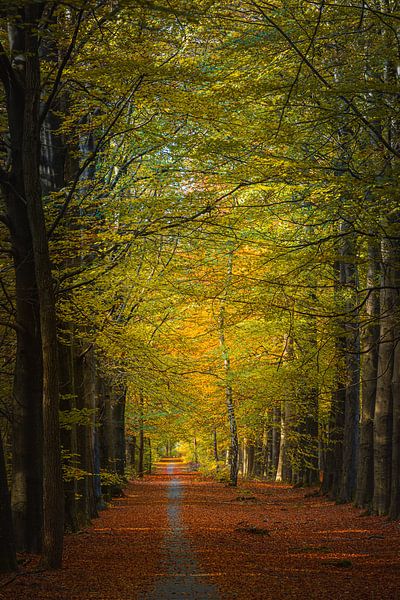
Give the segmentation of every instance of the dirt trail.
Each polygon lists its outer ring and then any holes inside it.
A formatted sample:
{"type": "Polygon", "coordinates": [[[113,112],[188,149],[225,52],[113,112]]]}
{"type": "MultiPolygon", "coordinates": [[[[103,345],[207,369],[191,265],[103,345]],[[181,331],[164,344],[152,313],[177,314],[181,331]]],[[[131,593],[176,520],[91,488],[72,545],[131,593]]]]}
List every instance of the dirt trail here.
{"type": "Polygon", "coordinates": [[[181,517],[181,508],[183,492],[182,476],[187,473],[187,469],[176,463],[166,466],[166,472],[171,478],[167,486],[168,506],[167,504],[168,529],[164,541],[163,573],[159,574],[153,590],[140,596],[140,600],[166,600],[182,598],[197,600],[218,600],[218,593],[216,587],[207,583],[207,576],[200,572],[196,558],[186,536],[181,517]]]}
{"type": "Polygon", "coordinates": [[[65,561],[62,571],[39,573],[28,572],[36,565],[33,556],[23,572],[5,587],[0,587],[0,600],[167,600],[171,599],[216,600],[274,599],[335,600],[350,598],[354,600],[400,600],[400,523],[389,523],[383,518],[362,516],[362,512],[347,505],[338,506],[317,496],[305,497],[305,491],[261,483],[240,483],[238,490],[207,481],[185,471],[164,467],[142,482],[135,481],[127,488],[125,497],[115,500],[86,531],[66,537],[65,561]]]}

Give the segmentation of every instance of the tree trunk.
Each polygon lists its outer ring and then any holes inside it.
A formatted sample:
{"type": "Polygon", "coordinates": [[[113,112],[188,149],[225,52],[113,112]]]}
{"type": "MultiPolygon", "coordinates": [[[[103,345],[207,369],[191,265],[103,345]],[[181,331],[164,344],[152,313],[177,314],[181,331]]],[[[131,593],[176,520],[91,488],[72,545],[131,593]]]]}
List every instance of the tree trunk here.
{"type": "Polygon", "coordinates": [[[274,407],[272,416],[273,420],[273,425],[271,435],[271,466],[269,476],[275,480],[277,471],[279,459],[280,440],[281,430],[280,426],[281,418],[281,414],[280,407],[274,407]]]}
{"type": "Polygon", "coordinates": [[[360,441],[358,463],[358,473],[355,505],[361,507],[369,507],[373,498],[374,486],[374,445],[373,441],[374,435],[373,427],[377,381],[378,352],[379,344],[379,293],[377,289],[380,270],[379,265],[379,247],[373,241],[369,246],[368,252],[369,258],[366,289],[368,295],[365,307],[366,322],[362,332],[362,369],[361,373],[362,401],[360,431],[360,441]]]}
{"type": "Polygon", "coordinates": [[[130,464],[132,472],[136,472],[136,436],[131,436],[131,438],[128,445],[129,459],[130,464]]]}
{"type": "Polygon", "coordinates": [[[40,326],[42,345],[43,375],[43,547],[42,565],[49,568],[56,568],[61,565],[62,557],[64,521],[63,491],[60,446],[59,411],[58,347],[56,321],[55,301],[45,220],[42,203],[40,179],[40,139],[39,112],[41,88],[38,49],[38,27],[45,4],[38,3],[25,6],[25,48],[26,52],[25,75],[25,97],[22,154],[23,174],[26,204],[32,237],[35,270],[40,310],[40,326]]]}
{"type": "Polygon", "coordinates": [[[4,572],[16,570],[17,566],[12,520],[10,497],[8,486],[2,434],[0,430],[0,572],[4,572]]]}
{"type": "Polygon", "coordinates": [[[115,466],[117,474],[123,477],[125,473],[125,452],[126,454],[125,445],[125,415],[126,393],[126,389],[119,385],[115,390],[115,398],[113,410],[115,433],[114,437],[115,441],[115,459],[116,463],[115,466]]]}
{"type": "Polygon", "coordinates": [[[341,253],[343,257],[340,267],[343,273],[341,279],[347,293],[351,297],[344,303],[348,314],[347,321],[343,324],[345,336],[345,352],[344,356],[345,374],[345,393],[342,470],[338,498],[339,502],[349,502],[353,500],[356,486],[357,468],[359,409],[360,371],[359,322],[357,304],[358,274],[356,264],[355,252],[356,252],[354,235],[351,231],[349,224],[342,224],[340,232],[349,234],[342,239],[341,253]]]}
{"type": "MultiPolygon", "coordinates": [[[[42,439],[42,359],[39,309],[31,233],[25,200],[24,177],[22,158],[25,100],[24,83],[14,71],[9,63],[8,73],[1,72],[3,83],[5,88],[10,141],[10,173],[7,181],[2,181],[2,190],[6,207],[15,273],[16,343],[16,357],[13,390],[13,415],[12,419],[13,435],[12,470],[13,474],[12,489],[12,509],[17,549],[39,553],[42,545],[42,439]]],[[[10,51],[13,56],[25,53],[25,39],[21,28],[16,25],[9,25],[10,51]]]]}
{"type": "Polygon", "coordinates": [[[142,393],[140,393],[139,404],[140,408],[139,433],[139,443],[138,464],[138,477],[143,479],[144,473],[144,398],[142,393]]]}
{"type": "MultiPolygon", "coordinates": [[[[64,338],[59,344],[59,370],[60,392],[60,410],[68,413],[76,407],[75,378],[75,355],[73,341],[73,332],[65,327],[64,338]]],[[[79,530],[77,510],[77,490],[76,479],[68,477],[64,484],[65,530],[71,532],[75,532],[79,530]]],[[[77,441],[77,428],[74,426],[70,428],[62,428],[60,434],[61,445],[66,454],[74,457],[78,454],[77,441]]]]}
{"type": "Polygon", "coordinates": [[[225,376],[225,395],[230,433],[230,485],[236,486],[237,482],[239,467],[239,444],[235,412],[233,400],[233,390],[230,382],[231,374],[231,369],[229,351],[226,343],[225,334],[225,305],[231,282],[233,265],[233,252],[231,249],[228,255],[227,276],[225,296],[221,303],[219,318],[219,338],[224,366],[225,376]]]}
{"type": "Polygon", "coordinates": [[[147,474],[151,475],[152,471],[152,449],[151,440],[150,438],[146,438],[148,439],[148,463],[146,471],[147,471],[147,474]]]}
{"type": "MultiPolygon", "coordinates": [[[[325,467],[323,476],[322,489],[323,493],[334,499],[338,498],[340,491],[342,480],[344,446],[343,442],[345,419],[346,391],[346,359],[347,341],[343,323],[338,323],[339,330],[337,336],[335,344],[336,356],[336,388],[332,394],[328,431],[329,435],[324,462],[325,467]]],[[[342,261],[336,261],[334,266],[335,278],[334,282],[335,288],[335,294],[339,299],[341,291],[346,283],[346,271],[342,261]]],[[[349,419],[350,415],[348,413],[348,423],[350,423],[349,419]]]]}
{"type": "Polygon", "coordinates": [[[218,448],[217,431],[215,427],[213,430],[213,450],[214,460],[218,470],[219,464],[218,466],[219,459],[218,448]]]}
{"type": "Polygon", "coordinates": [[[281,417],[280,438],[279,450],[278,461],[276,470],[275,481],[278,482],[282,482],[284,474],[284,467],[286,448],[286,425],[285,421],[286,409],[284,404],[281,409],[280,413],[281,417]]]}
{"type": "Polygon", "coordinates": [[[400,518],[400,326],[399,321],[400,299],[400,238],[398,237],[393,240],[393,291],[392,289],[395,318],[393,330],[394,347],[393,360],[392,385],[393,411],[392,452],[391,490],[389,512],[389,517],[393,520],[400,518]]]}
{"type": "Polygon", "coordinates": [[[386,238],[382,242],[382,275],[380,337],[376,396],[374,422],[374,482],[373,511],[380,515],[388,514],[391,492],[392,452],[393,413],[392,381],[393,377],[394,333],[394,292],[391,288],[393,282],[392,271],[393,267],[392,258],[392,242],[386,238]]]}
{"type": "Polygon", "coordinates": [[[394,364],[392,380],[393,410],[392,454],[391,492],[390,498],[389,515],[390,519],[397,520],[400,516],[400,341],[400,327],[396,326],[396,344],[394,354],[394,364]]]}

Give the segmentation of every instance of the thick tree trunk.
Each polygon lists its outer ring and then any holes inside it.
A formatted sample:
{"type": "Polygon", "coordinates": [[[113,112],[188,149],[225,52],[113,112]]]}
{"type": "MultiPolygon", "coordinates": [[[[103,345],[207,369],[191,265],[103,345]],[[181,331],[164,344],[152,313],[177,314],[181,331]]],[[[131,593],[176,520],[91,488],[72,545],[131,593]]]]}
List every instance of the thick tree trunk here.
{"type": "Polygon", "coordinates": [[[254,473],[255,463],[255,447],[253,443],[251,443],[247,445],[247,459],[246,464],[247,462],[246,469],[247,477],[249,478],[253,477],[254,473]]]}
{"type": "MultiPolygon", "coordinates": [[[[13,72],[10,65],[5,86],[11,150],[10,148],[11,169],[8,180],[2,182],[2,190],[5,201],[12,248],[15,273],[15,299],[17,334],[16,357],[13,391],[13,454],[12,508],[17,549],[40,553],[42,542],[42,438],[42,358],[40,332],[40,320],[31,232],[26,208],[22,154],[24,127],[25,95],[23,82],[17,73],[13,72]]],[[[19,27],[10,25],[10,51],[14,55],[25,53],[25,42],[23,32],[19,27]]]]}
{"type": "Polygon", "coordinates": [[[324,458],[324,469],[322,487],[322,492],[332,498],[336,499],[338,495],[339,490],[343,452],[342,448],[343,444],[344,408],[345,400],[345,389],[343,384],[338,383],[338,388],[334,391],[332,395],[329,424],[329,439],[324,458]]]}
{"type": "Polygon", "coordinates": [[[93,346],[85,347],[77,343],[75,349],[75,394],[78,402],[77,408],[88,411],[88,416],[84,425],[77,426],[77,438],[80,467],[84,474],[77,482],[79,499],[77,503],[80,528],[90,523],[91,519],[97,516],[96,502],[94,485],[95,481],[94,474],[95,470],[94,461],[95,427],[96,391],[97,386],[96,373],[96,361],[93,346]]]}
{"type": "Polygon", "coordinates": [[[0,572],[4,572],[16,570],[17,566],[12,519],[10,497],[8,486],[5,460],[2,434],[0,430],[0,572]]]}
{"type": "Polygon", "coordinates": [[[359,412],[360,380],[360,360],[358,304],[357,298],[358,278],[355,256],[355,238],[348,224],[342,224],[341,232],[348,235],[342,239],[341,253],[343,257],[340,266],[342,273],[341,282],[350,298],[344,303],[349,316],[344,324],[345,342],[344,364],[345,368],[345,393],[342,467],[338,499],[341,503],[353,501],[356,487],[357,468],[359,412]]]}
{"type": "Polygon", "coordinates": [[[378,352],[379,344],[379,293],[378,289],[380,269],[379,264],[379,246],[374,242],[369,245],[368,255],[369,255],[366,287],[368,295],[365,307],[365,316],[366,322],[363,328],[361,341],[362,345],[362,368],[361,375],[362,397],[360,431],[360,441],[358,463],[358,474],[355,504],[360,507],[370,507],[374,490],[374,445],[373,440],[374,434],[373,427],[377,381],[378,352]]]}
{"type": "Polygon", "coordinates": [[[16,279],[16,307],[17,341],[15,371],[13,390],[12,438],[13,442],[12,461],[12,508],[17,550],[40,553],[42,546],[43,464],[42,453],[43,435],[42,412],[42,354],[40,332],[38,299],[36,292],[36,280],[32,253],[31,236],[26,217],[26,207],[22,206],[21,200],[13,195],[8,198],[8,214],[10,221],[16,279]]]}
{"type": "Polygon", "coordinates": [[[56,568],[61,565],[62,557],[64,522],[63,490],[60,448],[58,354],[55,301],[45,221],[42,202],[39,170],[40,161],[39,105],[41,92],[37,29],[43,10],[43,3],[25,6],[25,35],[26,45],[24,126],[23,133],[22,156],[25,194],[32,238],[35,263],[35,269],[40,309],[40,324],[42,344],[43,378],[43,565],[50,568],[56,568]]]}
{"type": "Polygon", "coordinates": [[[394,339],[394,292],[392,288],[393,281],[392,272],[393,267],[392,260],[392,242],[386,238],[382,242],[382,274],[380,336],[375,409],[374,420],[374,480],[373,511],[380,515],[388,514],[391,492],[392,455],[393,410],[392,382],[393,376],[393,359],[395,346],[394,339]]]}
{"type": "MultiPolygon", "coordinates": [[[[72,331],[65,331],[65,340],[59,343],[59,370],[60,392],[60,405],[61,411],[68,413],[76,407],[75,378],[75,367],[74,369],[75,358],[72,331]]],[[[75,478],[67,478],[64,484],[65,528],[67,532],[75,532],[79,530],[77,510],[77,500],[78,492],[75,478]]],[[[78,454],[77,441],[77,434],[76,427],[61,428],[60,440],[62,448],[67,454],[74,457],[78,454]]]]}
{"type": "MultiPolygon", "coordinates": [[[[339,330],[336,342],[337,368],[337,378],[336,389],[332,395],[329,428],[329,439],[325,457],[325,467],[322,490],[326,494],[335,499],[344,502],[351,500],[353,495],[356,481],[356,470],[359,392],[359,360],[358,337],[358,318],[354,322],[350,317],[355,304],[352,299],[344,302],[349,317],[348,321],[338,323],[339,330]]],[[[343,290],[351,290],[353,297],[355,292],[356,278],[353,262],[349,262],[354,253],[352,244],[344,243],[340,249],[343,259],[335,263],[335,292],[341,305],[341,294],[343,290]]],[[[348,224],[342,228],[345,233],[348,229],[348,224]]]]}
{"type": "Polygon", "coordinates": [[[389,516],[393,521],[400,517],[400,340],[400,327],[396,326],[396,345],[394,353],[394,365],[392,379],[393,411],[392,453],[391,493],[390,497],[389,516]]]}
{"type": "Polygon", "coordinates": [[[392,442],[392,454],[391,488],[389,512],[389,517],[394,520],[400,518],[400,324],[399,320],[400,302],[400,238],[393,239],[393,288],[392,292],[393,296],[393,308],[395,315],[395,320],[393,330],[394,347],[392,379],[393,417],[392,442]]]}

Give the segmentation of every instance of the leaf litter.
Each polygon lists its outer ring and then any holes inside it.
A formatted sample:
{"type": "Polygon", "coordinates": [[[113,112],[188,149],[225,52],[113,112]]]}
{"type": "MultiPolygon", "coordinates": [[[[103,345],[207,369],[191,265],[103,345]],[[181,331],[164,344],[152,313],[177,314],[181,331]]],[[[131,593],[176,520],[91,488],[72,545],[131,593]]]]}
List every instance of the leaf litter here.
{"type": "MultiPolygon", "coordinates": [[[[195,554],[199,570],[195,575],[217,587],[221,600],[337,600],[347,598],[354,600],[394,600],[400,597],[400,528],[398,522],[389,522],[384,517],[369,516],[350,505],[339,505],[308,490],[294,489],[287,485],[258,482],[243,482],[241,492],[213,481],[203,479],[197,474],[180,474],[184,491],[181,508],[185,534],[195,554]],[[241,501],[242,497],[256,499],[252,501],[241,501]]],[[[83,532],[66,536],[63,568],[58,571],[35,572],[38,557],[20,555],[21,569],[17,576],[3,575],[0,579],[0,600],[131,600],[151,594],[157,584],[166,577],[164,541],[168,530],[166,487],[171,476],[160,473],[129,484],[124,497],[117,499],[83,532]]]]}

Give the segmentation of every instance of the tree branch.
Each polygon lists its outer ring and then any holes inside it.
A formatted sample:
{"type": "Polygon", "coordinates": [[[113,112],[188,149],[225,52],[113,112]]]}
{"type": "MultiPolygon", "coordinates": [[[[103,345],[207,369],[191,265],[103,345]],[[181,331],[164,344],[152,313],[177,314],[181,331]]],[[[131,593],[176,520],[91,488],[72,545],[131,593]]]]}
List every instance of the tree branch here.
{"type": "MultiPolygon", "coordinates": [[[[275,28],[288,43],[289,45],[308,67],[317,79],[329,90],[334,90],[333,86],[329,82],[312,63],[288,34],[280,27],[276,21],[271,18],[255,0],[251,0],[251,4],[258,10],[263,17],[265,21],[275,28]]],[[[381,133],[378,128],[373,125],[361,112],[355,103],[344,95],[339,93],[338,96],[366,127],[372,132],[374,136],[390,153],[400,159],[400,151],[396,150],[386,138],[381,133]]]]}
{"type": "Polygon", "coordinates": [[[54,100],[58,93],[62,75],[67,64],[70,59],[75,46],[80,27],[83,17],[84,13],[84,9],[81,9],[78,14],[77,22],[68,48],[64,56],[58,69],[56,77],[51,91],[47,99],[42,108],[39,120],[40,127],[42,125],[45,119],[47,114],[51,107],[54,100]]]}

